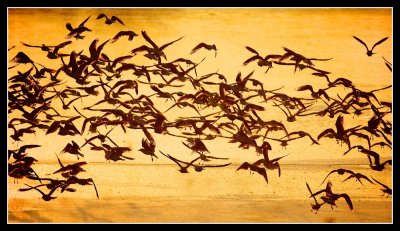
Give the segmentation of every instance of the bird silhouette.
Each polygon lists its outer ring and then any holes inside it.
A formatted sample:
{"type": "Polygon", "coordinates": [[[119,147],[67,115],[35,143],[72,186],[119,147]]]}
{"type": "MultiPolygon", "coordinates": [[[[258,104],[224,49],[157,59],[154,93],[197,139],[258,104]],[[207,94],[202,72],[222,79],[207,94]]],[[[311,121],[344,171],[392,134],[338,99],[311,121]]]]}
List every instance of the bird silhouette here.
{"type": "Polygon", "coordinates": [[[360,151],[365,154],[369,156],[368,157],[372,156],[374,158],[374,162],[372,164],[372,161],[369,157],[369,165],[372,170],[378,171],[382,171],[385,167],[386,164],[392,165],[392,160],[387,160],[382,163],[380,161],[380,155],[377,153],[371,150],[365,149],[361,149],[360,151]]]}
{"type": "Polygon", "coordinates": [[[376,46],[382,43],[388,39],[388,37],[386,37],[380,40],[373,45],[371,49],[369,49],[365,42],[362,41],[362,40],[355,36],[352,37],[354,38],[359,42],[364,45],[367,50],[366,54],[370,57],[374,54],[377,54],[372,52],[375,47],[376,46]]]}
{"type": "Polygon", "coordinates": [[[81,172],[82,172],[86,171],[80,166],[86,165],[87,163],[86,161],[78,162],[64,166],[59,158],[57,154],[55,154],[57,158],[59,164],[61,168],[52,173],[54,174],[61,173],[62,176],[66,178],[67,178],[70,176],[76,175],[81,172]]]}
{"type": "Polygon", "coordinates": [[[140,151],[144,154],[146,155],[150,155],[151,156],[151,160],[153,161],[153,157],[159,158],[157,157],[159,156],[155,155],[155,149],[156,145],[154,140],[150,140],[143,138],[142,141],[142,148],[138,150],[140,151]]]}
{"type": "Polygon", "coordinates": [[[391,196],[392,194],[392,189],[390,188],[386,185],[382,183],[375,179],[371,176],[372,179],[383,187],[382,189],[381,189],[384,194],[382,196],[385,194],[388,194],[388,198],[390,194],[391,196]]]}
{"type": "Polygon", "coordinates": [[[166,154],[161,151],[160,152],[160,153],[176,163],[180,168],[179,171],[182,173],[189,173],[188,168],[193,165],[194,162],[200,159],[200,156],[194,159],[190,162],[185,165],[187,166],[183,166],[179,163],[183,161],[180,161],[172,156],[168,154],[166,154]]]}
{"type": "Polygon", "coordinates": [[[27,184],[24,184],[27,186],[31,188],[36,190],[42,194],[42,199],[45,201],[49,201],[58,197],[55,197],[51,196],[55,191],[58,187],[54,187],[50,190],[48,194],[46,194],[42,191],[36,187],[31,186],[27,184]]]}
{"type": "Polygon", "coordinates": [[[192,54],[196,52],[200,49],[203,48],[209,50],[214,50],[215,52],[215,58],[217,55],[217,49],[215,44],[210,45],[202,42],[197,45],[191,50],[190,54],[192,54]]]}
{"type": "Polygon", "coordinates": [[[341,194],[337,194],[332,192],[332,184],[329,180],[328,182],[325,189],[319,191],[311,195],[310,197],[314,197],[319,194],[325,192],[325,196],[321,196],[321,199],[326,203],[332,206],[330,207],[333,209],[332,205],[337,207],[336,202],[338,199],[343,198],[344,198],[346,202],[350,209],[351,210],[353,210],[353,205],[351,200],[348,194],[343,193],[341,194]]]}
{"type": "Polygon", "coordinates": [[[74,141],[71,141],[73,142],[67,144],[62,151],[62,153],[69,153],[77,156],[78,161],[79,160],[79,156],[84,157],[84,155],[80,152],[80,148],[78,144],[74,141]]]}
{"type": "Polygon", "coordinates": [[[391,63],[382,56],[382,57],[384,60],[385,64],[390,71],[392,72],[392,63],[391,63]]]}
{"type": "Polygon", "coordinates": [[[70,22],[66,23],[66,28],[70,31],[68,35],[65,37],[68,39],[73,37],[77,39],[82,39],[86,36],[82,36],[81,34],[86,31],[91,32],[89,31],[93,31],[83,25],[89,20],[90,16],[88,16],[78,27],[74,28],[72,26],[70,22]]]}
{"type": "Polygon", "coordinates": [[[111,18],[107,17],[104,13],[100,13],[102,14],[99,14],[97,18],[96,17],[97,20],[103,18],[105,18],[105,24],[110,25],[116,22],[118,22],[123,25],[125,26],[125,25],[119,18],[115,16],[111,16],[111,18]]]}
{"type": "Polygon", "coordinates": [[[251,164],[247,162],[244,162],[238,167],[236,171],[241,170],[241,169],[246,170],[250,169],[250,173],[255,172],[256,172],[262,176],[263,176],[266,182],[268,183],[268,178],[267,173],[265,169],[266,168],[258,167],[256,163],[251,164]]]}
{"type": "Polygon", "coordinates": [[[123,36],[128,36],[128,41],[132,41],[135,36],[138,36],[138,34],[137,34],[133,31],[122,31],[118,32],[111,40],[111,43],[113,43],[117,41],[117,40],[123,36]]]}
{"type": "MultiPolygon", "coordinates": [[[[315,197],[314,195],[313,198],[315,202],[315,204],[311,204],[312,210],[310,211],[315,210],[316,215],[318,211],[325,202],[321,204],[322,203],[319,203],[315,197]]],[[[306,181],[306,185],[311,195],[313,195],[313,194],[310,187],[306,181]]]]}

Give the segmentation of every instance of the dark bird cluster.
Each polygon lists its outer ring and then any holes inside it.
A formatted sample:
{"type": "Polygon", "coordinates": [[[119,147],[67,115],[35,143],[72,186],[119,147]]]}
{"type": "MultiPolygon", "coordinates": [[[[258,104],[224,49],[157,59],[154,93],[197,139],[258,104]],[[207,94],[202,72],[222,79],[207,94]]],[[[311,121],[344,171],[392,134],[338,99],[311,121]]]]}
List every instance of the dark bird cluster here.
{"type": "MultiPolygon", "coordinates": [[[[11,140],[18,145],[27,136],[33,136],[37,133],[46,137],[63,136],[69,139],[60,153],[73,155],[78,159],[84,159],[88,153],[102,153],[106,161],[110,162],[135,160],[134,155],[142,155],[151,162],[165,157],[178,166],[181,173],[189,173],[190,168],[197,172],[230,166],[226,153],[221,157],[206,146],[208,142],[225,139],[228,144],[234,144],[240,149],[248,149],[263,157],[255,161],[245,161],[234,169],[255,172],[267,182],[271,182],[271,172],[276,170],[279,178],[283,169],[282,160],[287,154],[272,158],[274,145],[278,144],[283,148],[300,140],[305,140],[311,145],[323,145],[324,138],[334,139],[347,147],[345,154],[356,148],[367,158],[371,169],[375,171],[382,171],[393,163],[390,159],[383,161],[375,147],[391,148],[392,124],[388,118],[392,112],[392,103],[379,100],[375,92],[391,89],[391,86],[369,91],[356,87],[349,78],[339,77],[331,80],[331,72],[316,67],[319,62],[327,62],[332,58],[315,58],[284,47],[282,52],[277,54],[263,54],[248,46],[244,48],[252,54],[242,64],[248,68],[258,68],[247,72],[239,71],[235,76],[227,76],[217,70],[201,73],[199,66],[209,61],[201,55],[217,54],[217,45],[208,41],[193,45],[193,49],[172,60],[168,54],[185,36],[165,39],[155,38],[147,31],[143,30],[137,33],[116,16],[108,16],[102,13],[93,21],[102,20],[108,25],[118,23],[128,28],[101,39],[87,40],[89,46],[77,51],[70,49],[85,39],[87,33],[95,34],[96,27],[87,28],[91,15],[76,27],[66,22],[67,37],[58,44],[49,45],[45,42],[40,45],[22,44],[33,51],[39,47],[43,52],[34,53],[59,64],[55,67],[46,67],[34,61],[37,57],[20,51],[9,61],[21,70],[10,70],[15,75],[8,77],[8,126],[11,140]],[[295,93],[290,95],[281,90],[284,86],[274,89],[268,89],[267,72],[273,67],[286,67],[305,72],[313,79],[323,80],[323,86],[316,86],[309,83],[297,87],[295,93]],[[286,125],[300,121],[307,117],[311,120],[326,116],[337,122],[330,128],[322,128],[319,135],[305,129],[290,131],[286,125]],[[168,154],[160,150],[155,138],[160,136],[169,136],[174,139],[182,139],[176,144],[185,146],[183,154],[194,155],[187,161],[176,158],[176,153],[168,154]],[[350,114],[371,116],[367,123],[351,126],[346,117],[350,114]],[[141,147],[119,146],[118,133],[142,143],[141,147]],[[107,53],[107,49],[118,49],[117,41],[125,38],[133,46],[118,50],[127,52],[123,54],[107,53]],[[268,118],[273,114],[280,114],[284,121],[268,118]],[[338,93],[339,86],[347,92],[342,98],[338,93]],[[135,42],[142,38],[146,44],[140,46],[135,42]],[[355,144],[355,138],[362,139],[363,144],[355,144]],[[257,70],[267,67],[266,71],[259,75],[257,70]],[[251,66],[253,62],[257,63],[256,67],[251,66]],[[372,144],[372,138],[378,139],[372,144]]],[[[76,191],[73,185],[93,185],[98,198],[98,192],[93,179],[80,177],[85,172],[86,160],[64,165],[56,155],[60,167],[46,178],[40,177],[33,169],[36,159],[29,155],[29,150],[35,148],[47,149],[37,144],[25,144],[18,149],[8,150],[8,175],[16,180],[26,178],[30,183],[19,191],[37,190],[45,201],[56,199],[56,190],[72,192],[76,191]],[[41,183],[31,187],[32,181],[41,183]],[[62,179],[51,177],[60,174],[62,179]]],[[[324,203],[335,207],[337,199],[344,198],[351,210],[353,206],[348,194],[337,194],[332,192],[332,183],[328,182],[326,189],[313,193],[307,184],[315,203],[311,207],[317,211],[324,203]],[[325,193],[320,202],[316,196],[325,193]]],[[[392,194],[390,188],[372,178],[348,169],[336,169],[329,172],[323,182],[334,173],[348,176],[343,181],[353,178],[361,184],[375,182],[383,187],[382,192],[392,194]]],[[[369,50],[365,43],[355,37],[360,42],[366,45],[369,57],[376,46],[384,42],[387,38],[382,39],[369,50]]],[[[385,59],[385,64],[391,71],[391,64],[385,59]]],[[[8,52],[14,52],[14,46],[8,52]]]]}

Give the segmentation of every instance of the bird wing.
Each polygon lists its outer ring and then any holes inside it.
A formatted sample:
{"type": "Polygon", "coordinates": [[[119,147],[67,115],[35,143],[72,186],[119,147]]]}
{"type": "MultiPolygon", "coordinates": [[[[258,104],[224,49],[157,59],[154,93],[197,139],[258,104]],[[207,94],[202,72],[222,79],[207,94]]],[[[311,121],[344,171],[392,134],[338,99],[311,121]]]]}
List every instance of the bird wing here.
{"type": "MultiPolygon", "coordinates": [[[[359,178],[360,178],[364,179],[373,184],[374,184],[368,177],[362,174],[359,174],[359,178]]],[[[360,182],[361,182],[361,181],[360,180],[360,182]]]]}
{"type": "Polygon", "coordinates": [[[61,126],[59,121],[54,121],[49,127],[46,132],[46,135],[54,132],[61,126]]]}
{"type": "Polygon", "coordinates": [[[73,31],[73,27],[72,27],[71,23],[67,22],[69,23],[66,23],[66,28],[70,31],[72,32],[73,31]]]}
{"type": "Polygon", "coordinates": [[[161,51],[170,45],[182,39],[184,36],[181,37],[171,42],[165,44],[160,47],[159,50],[161,50],[161,51]]]}
{"type": "Polygon", "coordinates": [[[116,66],[116,64],[123,61],[132,58],[130,57],[134,57],[131,55],[127,55],[125,56],[119,57],[114,60],[111,66],[114,67],[116,66]]]}
{"type": "Polygon", "coordinates": [[[264,169],[266,168],[261,168],[257,167],[257,172],[261,175],[263,176],[267,183],[268,183],[268,179],[266,170],[264,169]]]}
{"type": "Polygon", "coordinates": [[[150,44],[154,47],[152,48],[159,49],[157,45],[153,42],[149,36],[148,36],[146,31],[142,31],[142,33],[141,31],[142,35],[146,41],[150,43],[150,44]]]}
{"type": "Polygon", "coordinates": [[[375,43],[371,49],[371,52],[374,48],[374,47],[382,43],[388,39],[388,37],[386,37],[380,40],[376,43],[375,43]]]}
{"type": "Polygon", "coordinates": [[[372,179],[383,187],[387,189],[390,189],[388,186],[382,183],[375,179],[371,176],[372,179]]]}
{"type": "Polygon", "coordinates": [[[112,16],[111,19],[113,21],[117,21],[123,25],[125,26],[125,24],[121,21],[123,20],[121,20],[117,17],[116,16],[112,16]]]}
{"type": "Polygon", "coordinates": [[[96,195],[99,200],[99,196],[97,188],[94,181],[92,180],[94,179],[89,178],[90,180],[93,184],[96,194],[96,195]]]}
{"type": "Polygon", "coordinates": [[[202,42],[203,43],[200,43],[191,50],[190,54],[193,54],[194,53],[199,49],[207,46],[207,44],[206,44],[202,42]]]}
{"type": "Polygon", "coordinates": [[[30,45],[23,42],[20,43],[23,45],[29,47],[36,47],[41,48],[41,46],[34,45],[30,45]]]}
{"type": "Polygon", "coordinates": [[[353,206],[352,202],[350,198],[347,194],[339,194],[339,197],[343,197],[346,201],[351,211],[352,209],[353,211],[353,206]]]}
{"type": "Polygon", "coordinates": [[[367,50],[369,50],[368,47],[362,40],[355,36],[352,37],[354,38],[366,47],[367,50]]]}
{"type": "MultiPolygon", "coordinates": [[[[306,185],[311,195],[313,195],[313,194],[310,187],[306,181],[306,185]]],[[[314,197],[315,203],[317,203],[317,201],[314,195],[313,199],[314,197]]]]}
{"type": "MultiPolygon", "coordinates": [[[[58,162],[62,169],[63,167],[64,169],[64,166],[59,158],[57,154],[55,154],[57,158],[58,162]]],[[[58,170],[53,173],[56,173],[60,170],[58,170]]]]}
{"type": "Polygon", "coordinates": [[[130,53],[134,54],[134,53],[142,51],[148,51],[146,52],[151,53],[151,48],[145,45],[143,45],[141,46],[136,48],[131,51],[130,53]]]}
{"type": "Polygon", "coordinates": [[[322,183],[321,182],[321,186],[328,177],[330,175],[335,172],[336,172],[340,171],[337,169],[335,170],[333,170],[329,173],[327,175],[324,179],[322,183]]]}
{"type": "Polygon", "coordinates": [[[375,161],[374,161],[376,165],[379,165],[380,163],[380,158],[379,154],[373,151],[366,149],[361,149],[361,152],[368,155],[368,156],[372,156],[373,157],[375,161]]]}
{"type": "MultiPolygon", "coordinates": [[[[347,180],[357,176],[353,175],[349,175],[347,178],[342,181],[342,182],[347,181],[347,180]]],[[[361,180],[360,183],[362,184],[361,180]]]]}
{"type": "Polygon", "coordinates": [[[258,56],[259,56],[259,53],[254,49],[248,46],[246,46],[246,49],[255,54],[258,56]]]}
{"type": "Polygon", "coordinates": [[[42,145],[24,145],[20,147],[18,151],[18,154],[24,153],[26,150],[26,149],[37,148],[35,147],[39,147],[42,145]]]}
{"type": "Polygon", "coordinates": [[[107,19],[109,18],[103,13],[101,13],[101,15],[100,13],[96,19],[100,19],[104,17],[107,19]]]}
{"type": "Polygon", "coordinates": [[[182,166],[179,162],[178,159],[177,159],[173,157],[168,154],[164,154],[160,149],[159,151],[160,153],[173,161],[177,164],[182,168],[182,166]]]}
{"type": "Polygon", "coordinates": [[[236,171],[241,170],[241,169],[246,170],[250,168],[251,164],[247,162],[245,162],[241,164],[236,171]]]}
{"type": "Polygon", "coordinates": [[[90,45],[89,48],[90,56],[92,57],[96,57],[97,51],[96,47],[99,40],[100,39],[94,39],[90,45]]]}
{"type": "Polygon", "coordinates": [[[67,41],[65,42],[64,42],[56,46],[55,45],[55,49],[59,49],[64,47],[72,43],[72,41],[67,41]]]}
{"type": "Polygon", "coordinates": [[[314,92],[313,89],[311,85],[302,85],[304,86],[300,86],[297,90],[297,91],[301,91],[310,90],[312,92],[314,92]]]}
{"type": "Polygon", "coordinates": [[[229,165],[233,163],[226,163],[228,164],[214,165],[202,165],[202,167],[224,167],[229,165]]]}
{"type": "Polygon", "coordinates": [[[283,156],[270,160],[272,161],[270,162],[276,162],[280,160],[282,158],[288,155],[290,154],[288,154],[283,156]]]}
{"type": "MultiPolygon", "coordinates": [[[[34,189],[41,193],[43,196],[45,195],[41,190],[36,187],[31,186],[27,184],[24,184],[27,186],[31,188],[32,189],[34,189]]],[[[56,187],[55,186],[55,188],[56,188],[56,187]]]]}
{"type": "Polygon", "coordinates": [[[328,134],[336,134],[334,130],[332,128],[328,128],[330,129],[327,129],[322,132],[318,135],[317,140],[318,140],[328,134]]]}
{"type": "Polygon", "coordinates": [[[84,24],[88,21],[91,16],[89,15],[81,24],[80,23],[78,27],[84,27],[84,24]]]}
{"type": "Polygon", "coordinates": [[[327,189],[323,189],[319,191],[318,191],[313,194],[312,193],[310,197],[314,197],[319,194],[327,191],[325,190],[327,189]]]}

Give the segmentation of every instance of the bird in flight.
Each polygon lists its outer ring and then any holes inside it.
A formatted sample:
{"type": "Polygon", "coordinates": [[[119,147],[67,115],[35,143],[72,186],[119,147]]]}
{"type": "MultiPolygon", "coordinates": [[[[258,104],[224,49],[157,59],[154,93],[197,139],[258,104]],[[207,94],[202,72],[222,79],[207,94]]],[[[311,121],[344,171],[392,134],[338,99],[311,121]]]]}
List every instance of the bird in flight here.
{"type": "Polygon", "coordinates": [[[217,49],[215,44],[210,45],[202,42],[203,43],[200,43],[195,47],[191,50],[190,54],[193,54],[194,53],[201,48],[204,48],[208,50],[214,50],[215,52],[215,58],[217,55],[217,49]]]}
{"type": "Polygon", "coordinates": [[[386,37],[382,39],[375,43],[371,49],[369,49],[365,42],[362,41],[362,40],[355,36],[353,36],[356,40],[365,46],[367,50],[367,53],[366,54],[370,57],[374,54],[376,53],[373,53],[373,49],[376,48],[374,47],[382,43],[388,39],[388,37],[386,37]]]}
{"type": "Polygon", "coordinates": [[[101,13],[96,19],[100,19],[104,17],[106,18],[105,23],[105,24],[110,25],[113,23],[115,23],[117,21],[123,25],[125,26],[125,25],[118,17],[114,16],[113,16],[110,18],[108,18],[105,14],[101,13]]]}

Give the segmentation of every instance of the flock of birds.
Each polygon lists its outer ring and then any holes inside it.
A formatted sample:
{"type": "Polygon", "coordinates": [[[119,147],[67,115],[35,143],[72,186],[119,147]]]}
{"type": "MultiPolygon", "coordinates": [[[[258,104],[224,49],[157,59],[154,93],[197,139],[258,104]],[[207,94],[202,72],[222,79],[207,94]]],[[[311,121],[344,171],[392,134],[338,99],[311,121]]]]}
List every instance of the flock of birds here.
{"type": "MultiPolygon", "coordinates": [[[[281,176],[280,160],[287,155],[271,158],[269,153],[272,149],[271,143],[277,142],[284,148],[296,139],[309,139],[313,145],[319,145],[322,139],[330,138],[347,145],[345,155],[356,149],[368,159],[370,168],[374,171],[383,171],[387,164],[392,165],[392,160],[381,161],[380,154],[372,149],[378,147],[391,149],[392,124],[385,117],[393,112],[391,102],[380,101],[374,93],[392,88],[390,86],[370,91],[364,91],[358,88],[348,78],[340,77],[332,80],[330,72],[316,68],[315,62],[327,61],[331,59],[309,58],[283,46],[283,54],[269,54],[264,56],[250,46],[245,47],[253,55],[244,61],[243,66],[256,62],[259,68],[266,68],[265,74],[274,66],[291,66],[295,71],[308,70],[314,78],[326,78],[326,88],[316,89],[311,85],[300,86],[297,90],[310,92],[309,97],[301,98],[278,92],[282,88],[267,90],[262,80],[255,79],[254,71],[244,75],[239,72],[231,84],[223,74],[216,72],[198,75],[197,68],[205,58],[198,62],[183,57],[167,62],[166,49],[184,38],[181,37],[162,45],[157,44],[145,30],[140,33],[147,44],[132,49],[128,54],[118,57],[109,57],[102,49],[124,38],[130,41],[141,35],[129,30],[120,31],[113,37],[100,43],[99,39],[94,39],[87,50],[64,52],[66,47],[85,38],[86,33],[94,31],[85,26],[90,16],[75,28],[70,23],[66,24],[68,40],[56,45],[39,45],[21,44],[32,49],[41,49],[49,59],[59,60],[61,66],[54,69],[36,62],[23,52],[19,52],[11,60],[13,69],[23,63],[31,67],[8,78],[8,105],[10,138],[18,144],[26,134],[34,134],[38,131],[68,137],[85,137],[82,145],[72,139],[60,152],[74,155],[78,160],[85,157],[84,147],[88,147],[91,151],[104,153],[105,159],[109,161],[134,160],[128,155],[132,148],[118,145],[112,138],[112,131],[119,129],[126,133],[128,129],[142,131],[142,146],[138,151],[147,156],[153,161],[161,155],[177,165],[181,173],[188,173],[191,167],[198,173],[207,168],[226,167],[232,163],[205,164],[212,161],[225,161],[230,158],[212,156],[203,141],[224,138],[230,143],[239,143],[238,148],[254,150],[263,157],[254,162],[245,162],[236,169],[258,173],[268,184],[268,172],[276,169],[281,176]],[[304,131],[288,131],[284,122],[266,119],[261,113],[266,110],[267,104],[283,112],[288,123],[295,122],[298,117],[313,116],[336,118],[335,128],[329,128],[321,132],[316,138],[304,131]],[[198,156],[188,161],[181,160],[161,150],[156,153],[156,141],[151,132],[185,139],[184,145],[198,156]],[[371,117],[366,124],[349,128],[344,126],[344,113],[358,116],[364,113],[372,113],[371,117]],[[167,118],[166,113],[171,110],[192,110],[197,116],[180,117],[174,120],[167,118]],[[141,53],[152,65],[143,65],[127,61],[141,53]],[[94,104],[77,108],[78,102],[84,102],[86,97],[98,99],[94,104]],[[161,112],[156,101],[174,102],[168,109],[161,112]],[[350,142],[351,136],[365,140],[368,146],[355,145],[350,142]],[[341,86],[349,90],[348,94],[342,97],[333,90],[341,86]],[[317,102],[325,104],[324,110],[311,111],[317,102]],[[193,91],[185,91],[186,82],[193,91]],[[77,127],[77,120],[83,120],[81,127],[77,127]],[[279,139],[277,133],[284,133],[279,139]],[[372,143],[372,138],[380,140],[372,143]],[[108,130],[104,134],[99,130],[108,130]],[[152,94],[142,94],[147,91],[152,94]]],[[[29,150],[41,146],[36,144],[26,144],[14,150],[8,150],[8,175],[16,180],[25,178],[39,183],[34,186],[28,185],[18,191],[36,190],[41,194],[43,200],[48,201],[56,198],[54,194],[57,190],[75,192],[74,185],[93,185],[97,196],[99,195],[93,179],[78,177],[79,173],[84,172],[85,161],[64,165],[56,154],[60,168],[48,176],[61,174],[61,178],[41,177],[34,171],[33,166],[38,160],[29,155],[29,150]]],[[[332,182],[328,181],[326,188],[313,193],[307,182],[306,186],[315,202],[311,208],[317,212],[324,203],[335,207],[337,199],[344,198],[352,210],[353,206],[349,196],[345,193],[332,193],[332,182]]],[[[332,174],[349,175],[343,182],[353,178],[360,183],[367,182],[380,184],[384,193],[391,195],[391,189],[375,179],[346,169],[331,170],[321,184],[332,174]]],[[[215,44],[199,43],[188,54],[197,53],[201,50],[212,52],[217,56],[217,48],[215,44]]],[[[126,26],[119,17],[99,14],[97,20],[105,19],[107,25],[117,23],[126,26]]],[[[385,41],[387,37],[376,43],[371,49],[360,39],[353,37],[367,48],[367,56],[372,56],[374,48],[385,41]]],[[[391,72],[393,65],[384,58],[385,64],[391,72]]]]}

